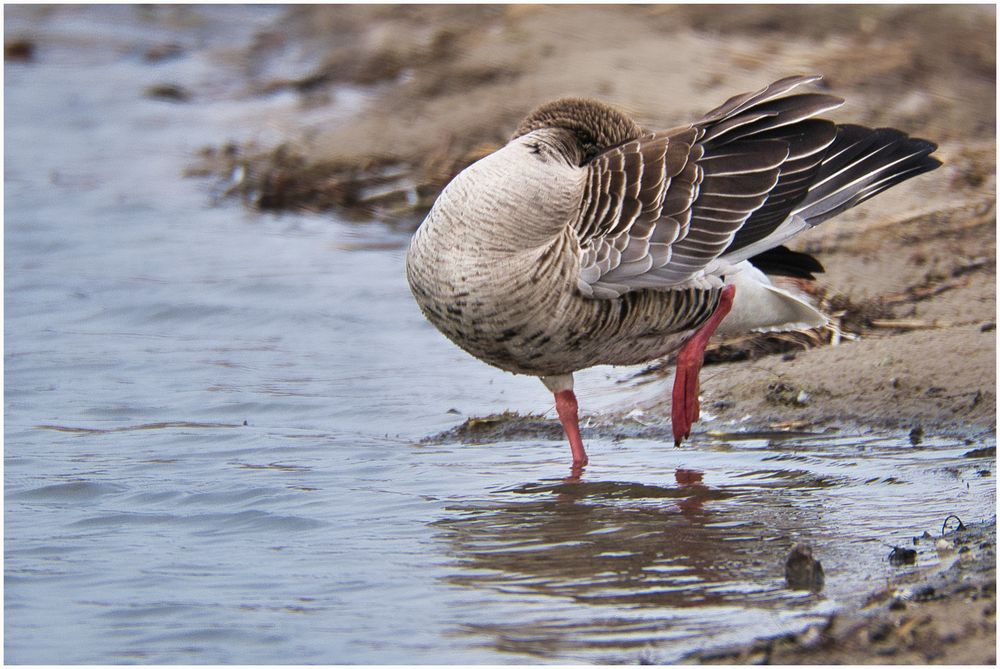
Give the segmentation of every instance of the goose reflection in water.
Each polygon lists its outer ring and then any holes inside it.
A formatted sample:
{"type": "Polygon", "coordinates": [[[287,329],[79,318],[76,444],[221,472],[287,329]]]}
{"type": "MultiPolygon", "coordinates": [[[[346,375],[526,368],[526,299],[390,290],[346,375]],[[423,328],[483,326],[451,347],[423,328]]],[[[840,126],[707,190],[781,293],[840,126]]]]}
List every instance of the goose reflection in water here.
{"type": "Polygon", "coordinates": [[[808,603],[784,589],[781,561],[790,544],[788,527],[816,527],[816,512],[796,507],[779,489],[796,484],[786,479],[775,486],[731,486],[723,488],[706,485],[702,471],[677,468],[672,485],[569,479],[526,484],[495,493],[502,499],[449,508],[455,515],[434,523],[438,539],[447,543],[447,553],[458,562],[458,569],[446,579],[450,584],[483,591],[483,618],[469,618],[460,633],[486,637],[501,650],[551,657],[553,653],[638,648],[657,642],[696,635],[708,627],[718,628],[720,615],[754,615],[754,609],[780,603],[794,607],[808,603]]]}

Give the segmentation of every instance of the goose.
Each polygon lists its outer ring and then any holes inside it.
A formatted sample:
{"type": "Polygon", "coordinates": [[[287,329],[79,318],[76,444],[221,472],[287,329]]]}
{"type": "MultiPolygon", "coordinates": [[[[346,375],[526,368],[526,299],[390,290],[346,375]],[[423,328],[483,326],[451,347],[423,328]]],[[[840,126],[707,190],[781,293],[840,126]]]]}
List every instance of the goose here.
{"type": "Polygon", "coordinates": [[[894,129],[835,123],[818,116],[844,103],[830,94],[792,90],[821,80],[821,75],[789,76],[751,93],[734,96],[693,123],[664,131],[646,131],[627,115],[602,101],[562,98],[536,108],[521,123],[506,145],[465,168],[446,185],[411,239],[404,264],[410,289],[424,316],[452,342],[480,360],[510,373],[537,376],[554,396],[556,410],[571,449],[573,470],[581,470],[589,461],[580,435],[573,372],[599,364],[635,365],[677,353],[671,412],[674,445],[679,446],[699,417],[699,375],[709,338],[757,332],[800,330],[823,326],[827,320],[806,298],[774,285],[768,275],[808,276],[823,269],[816,259],[783,246],[789,239],[903,181],[939,167],[935,144],[894,129]]]}

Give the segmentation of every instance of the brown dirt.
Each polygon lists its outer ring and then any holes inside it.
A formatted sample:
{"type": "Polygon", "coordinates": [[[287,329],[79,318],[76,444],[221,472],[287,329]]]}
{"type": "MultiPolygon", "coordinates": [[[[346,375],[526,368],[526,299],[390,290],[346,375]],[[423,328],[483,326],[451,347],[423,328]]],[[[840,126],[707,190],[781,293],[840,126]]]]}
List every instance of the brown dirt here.
{"type": "MultiPolygon", "coordinates": [[[[876,126],[889,125],[937,142],[944,167],[899,186],[796,240],[792,247],[816,254],[828,270],[805,288],[834,316],[835,327],[807,334],[729,342],[703,371],[703,408],[715,418],[695,427],[707,430],[737,426],[791,428],[837,423],[938,431],[995,432],[996,410],[996,118],[995,7],[990,5],[616,6],[472,5],[426,6],[350,5],[296,7],[246,52],[249,95],[295,90],[312,118],[327,105],[336,118],[339,85],[360,86],[371,98],[362,114],[332,123],[269,119],[288,134],[281,147],[229,146],[206,148],[194,175],[246,175],[227,189],[262,209],[324,209],[413,229],[445,183],[466,164],[503,144],[522,116],[543,101],[567,95],[596,97],[625,109],[649,127],[669,127],[691,120],[735,93],[752,90],[788,74],[822,72],[827,88],[848,100],[834,118],[876,126]],[[315,53],[316,68],[302,77],[278,77],[282,54],[292,46],[315,53]]],[[[763,640],[754,647],[700,661],[992,663],[995,653],[995,560],[991,538],[963,553],[948,582],[935,588],[942,598],[837,615],[826,628],[793,639],[763,640]]],[[[645,410],[669,417],[669,373],[663,373],[663,395],[645,410]]]]}
{"type": "Polygon", "coordinates": [[[446,181],[469,162],[503,143],[529,109],[556,96],[593,96],[623,108],[651,127],[669,127],[689,121],[736,92],[751,90],[789,73],[821,72],[828,87],[849,100],[837,118],[874,125],[890,124],[953,146],[953,153],[979,152],[982,159],[965,160],[964,186],[991,193],[995,115],[995,8],[988,6],[727,6],[636,6],[456,5],[438,6],[340,5],[295,7],[284,21],[260,36],[246,54],[249,92],[264,95],[287,88],[300,92],[302,108],[337,107],[336,84],[361,85],[374,96],[368,110],[348,121],[303,127],[292,119],[279,120],[289,131],[279,160],[271,160],[275,147],[238,147],[237,152],[213,151],[201,169],[229,175],[234,162],[248,168],[248,177],[233,189],[263,208],[342,208],[364,215],[415,226],[446,181]],[[316,52],[316,68],[297,79],[279,75],[282,55],[292,47],[316,52]]]}

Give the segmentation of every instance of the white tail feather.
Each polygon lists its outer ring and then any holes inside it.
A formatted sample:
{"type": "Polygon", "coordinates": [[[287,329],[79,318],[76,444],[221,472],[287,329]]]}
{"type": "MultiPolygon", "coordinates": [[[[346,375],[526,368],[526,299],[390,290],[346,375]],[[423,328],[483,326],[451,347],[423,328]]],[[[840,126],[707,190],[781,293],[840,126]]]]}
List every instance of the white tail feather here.
{"type": "Polygon", "coordinates": [[[803,330],[824,326],[827,321],[825,316],[801,297],[773,285],[765,274],[747,262],[741,262],[736,266],[737,272],[726,277],[725,283],[737,286],[732,310],[722,322],[717,332],[721,336],[726,337],[743,335],[752,332],[773,332],[803,330]]]}

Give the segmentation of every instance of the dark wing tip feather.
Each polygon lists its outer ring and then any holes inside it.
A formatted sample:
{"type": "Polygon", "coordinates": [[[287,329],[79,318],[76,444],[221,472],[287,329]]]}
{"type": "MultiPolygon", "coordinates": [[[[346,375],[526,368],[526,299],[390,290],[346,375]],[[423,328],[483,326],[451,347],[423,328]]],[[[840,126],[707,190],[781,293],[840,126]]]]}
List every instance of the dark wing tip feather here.
{"type": "MultiPolygon", "coordinates": [[[[909,138],[906,145],[911,148],[916,152],[922,153],[926,157],[938,149],[938,145],[931,141],[920,138],[909,138]]],[[[939,160],[938,164],[942,164],[939,160]]]]}
{"type": "Polygon", "coordinates": [[[833,157],[824,162],[815,186],[811,188],[798,211],[812,227],[862,202],[887,189],[911,178],[938,168],[943,162],[930,155],[938,146],[927,140],[909,137],[906,133],[892,128],[865,129],[859,126],[842,126],[845,130],[838,138],[831,150],[833,157]]]}

